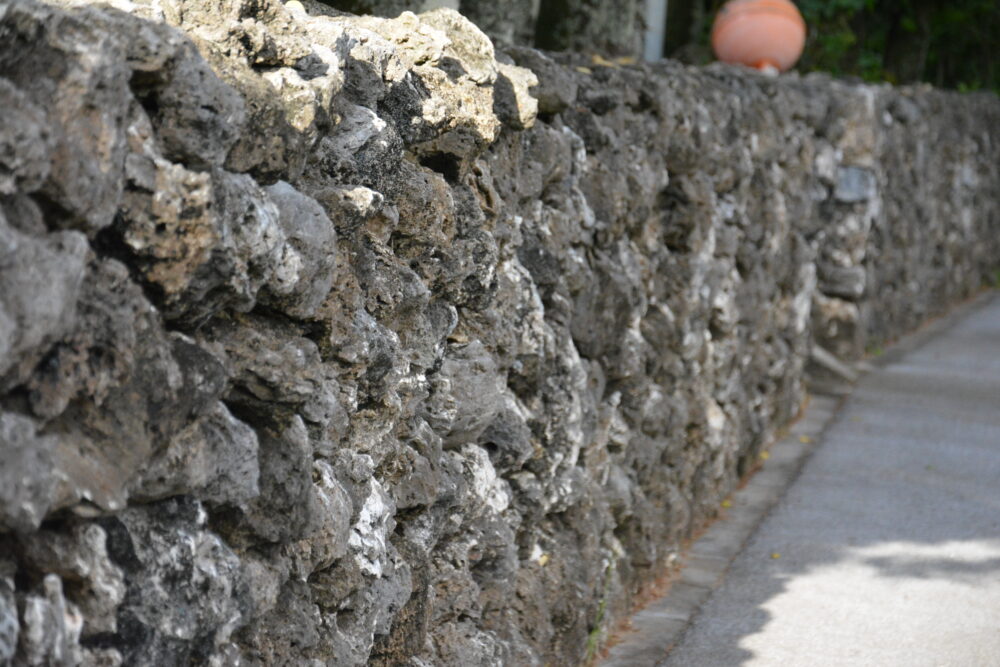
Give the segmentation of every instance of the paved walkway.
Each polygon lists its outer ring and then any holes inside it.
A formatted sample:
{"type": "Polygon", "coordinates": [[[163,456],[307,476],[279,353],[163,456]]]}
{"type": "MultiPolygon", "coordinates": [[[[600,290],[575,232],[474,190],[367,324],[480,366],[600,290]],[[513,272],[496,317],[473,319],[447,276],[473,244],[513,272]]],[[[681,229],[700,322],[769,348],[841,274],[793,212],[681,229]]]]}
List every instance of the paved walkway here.
{"type": "Polygon", "coordinates": [[[944,332],[866,376],[833,421],[803,472],[736,558],[721,586],[711,595],[662,666],[722,667],[731,665],[802,666],[1000,667],[1000,296],[994,298],[944,332]]]}

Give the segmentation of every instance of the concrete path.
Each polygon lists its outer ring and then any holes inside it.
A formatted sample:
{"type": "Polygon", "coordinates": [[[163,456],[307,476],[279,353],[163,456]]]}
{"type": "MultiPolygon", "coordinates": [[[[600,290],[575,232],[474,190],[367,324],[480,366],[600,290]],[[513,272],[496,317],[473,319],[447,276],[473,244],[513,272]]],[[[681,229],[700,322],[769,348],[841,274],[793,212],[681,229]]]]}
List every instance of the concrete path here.
{"type": "Polygon", "coordinates": [[[712,594],[661,666],[708,667],[738,665],[1000,667],[1000,296],[914,349],[893,351],[893,360],[864,377],[826,431],[817,450],[793,485],[738,555],[720,587],[712,594]]]}

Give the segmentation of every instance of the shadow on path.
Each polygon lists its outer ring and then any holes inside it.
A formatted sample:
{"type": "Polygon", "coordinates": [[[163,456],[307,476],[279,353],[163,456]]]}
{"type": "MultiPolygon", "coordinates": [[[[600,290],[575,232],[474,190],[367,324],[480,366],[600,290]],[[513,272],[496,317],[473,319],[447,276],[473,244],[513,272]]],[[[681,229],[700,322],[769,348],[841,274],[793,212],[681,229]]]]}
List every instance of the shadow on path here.
{"type": "Polygon", "coordinates": [[[863,379],[827,432],[822,444],[783,499],[734,562],[724,584],[710,598],[664,664],[672,666],[761,665],[1000,665],[1000,297],[938,336],[863,379]]]}

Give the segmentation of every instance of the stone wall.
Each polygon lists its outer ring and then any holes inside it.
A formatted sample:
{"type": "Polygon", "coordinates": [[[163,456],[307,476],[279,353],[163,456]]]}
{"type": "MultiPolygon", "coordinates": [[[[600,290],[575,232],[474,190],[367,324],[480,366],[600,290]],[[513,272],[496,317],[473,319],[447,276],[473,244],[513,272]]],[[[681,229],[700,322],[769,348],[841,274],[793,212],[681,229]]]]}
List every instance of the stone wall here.
{"type": "Polygon", "coordinates": [[[847,84],[820,77],[772,79],[732,68],[596,67],[589,59],[514,48],[502,54],[474,26],[449,9],[388,20],[345,16],[308,1],[190,0],[61,8],[28,0],[0,0],[0,662],[29,665],[578,664],[628,610],[634,595],[674,558],[682,541],[707,519],[804,401],[804,367],[814,341],[848,360],[912,327],[991,280],[1000,258],[999,104],[995,97],[847,84]]]}

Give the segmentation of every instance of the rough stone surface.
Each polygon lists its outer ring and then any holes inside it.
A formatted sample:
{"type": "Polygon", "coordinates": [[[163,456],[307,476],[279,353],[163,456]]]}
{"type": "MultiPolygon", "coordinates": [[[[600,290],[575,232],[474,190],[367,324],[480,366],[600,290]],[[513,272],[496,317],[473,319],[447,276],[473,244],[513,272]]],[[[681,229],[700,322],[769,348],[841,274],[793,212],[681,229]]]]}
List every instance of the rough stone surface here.
{"type": "Polygon", "coordinates": [[[458,10],[470,19],[499,45],[533,45],[536,37],[536,24],[541,3],[537,0],[500,0],[492,2],[485,2],[481,0],[460,0],[458,10]]]}
{"type": "Polygon", "coordinates": [[[578,664],[723,498],[802,403],[806,360],[814,341],[846,361],[914,326],[992,279],[1000,254],[999,104],[995,97],[855,85],[819,77],[771,79],[731,68],[625,67],[516,47],[503,54],[471,23],[448,8],[387,19],[351,16],[317,3],[234,0],[41,4],[33,0],[0,0],[0,493],[0,660],[29,665],[578,664]]]}

